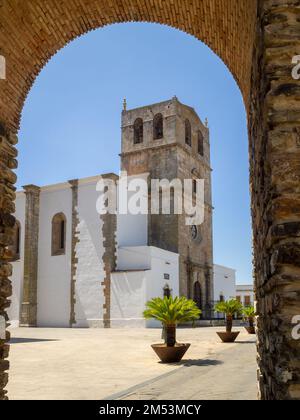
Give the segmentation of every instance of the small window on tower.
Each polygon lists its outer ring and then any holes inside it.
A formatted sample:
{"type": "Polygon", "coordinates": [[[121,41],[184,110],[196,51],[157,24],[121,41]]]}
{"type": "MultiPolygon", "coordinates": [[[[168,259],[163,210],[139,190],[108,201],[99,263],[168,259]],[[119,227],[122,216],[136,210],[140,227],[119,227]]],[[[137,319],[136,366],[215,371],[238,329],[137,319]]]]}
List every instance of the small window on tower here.
{"type": "Polygon", "coordinates": [[[185,123],[185,143],[191,147],[192,145],[192,135],[191,124],[189,120],[186,120],[185,123]]]}
{"type": "Polygon", "coordinates": [[[204,156],[204,139],[203,135],[199,129],[198,134],[198,154],[202,156],[204,156]]]}
{"type": "Polygon", "coordinates": [[[135,120],[134,125],[134,144],[138,144],[143,143],[143,120],[140,118],[139,118],[135,120]]]}
{"type": "Polygon", "coordinates": [[[66,249],[66,218],[64,214],[63,213],[59,213],[54,216],[52,222],[52,256],[63,255],[65,254],[66,249]]]}
{"type": "Polygon", "coordinates": [[[164,134],[163,133],[163,118],[162,114],[156,114],[153,121],[153,139],[155,140],[162,139],[164,134]]]}

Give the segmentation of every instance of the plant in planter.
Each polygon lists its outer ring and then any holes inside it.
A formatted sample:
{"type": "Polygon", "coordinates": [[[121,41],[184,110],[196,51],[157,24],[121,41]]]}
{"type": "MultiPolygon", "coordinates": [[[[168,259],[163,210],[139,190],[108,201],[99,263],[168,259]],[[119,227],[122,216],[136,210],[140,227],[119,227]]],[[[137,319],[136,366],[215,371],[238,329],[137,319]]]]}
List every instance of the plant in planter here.
{"type": "Polygon", "coordinates": [[[199,319],[201,312],[194,301],[186,299],[185,297],[171,297],[159,298],[154,298],[146,304],[146,309],[143,314],[145,319],[154,319],[161,322],[163,324],[164,330],[165,344],[155,344],[151,346],[163,363],[174,363],[180,361],[190,346],[190,344],[180,344],[176,342],[176,329],[179,324],[199,319]]]}
{"type": "Polygon", "coordinates": [[[235,314],[239,314],[241,313],[243,308],[240,302],[234,299],[228,301],[220,302],[215,306],[215,312],[221,313],[225,314],[226,318],[226,332],[217,332],[217,333],[223,342],[234,342],[239,334],[239,332],[232,332],[233,318],[235,314]]]}
{"type": "Polygon", "coordinates": [[[249,325],[248,327],[245,327],[248,333],[251,334],[255,334],[254,320],[256,315],[256,312],[254,307],[252,306],[248,306],[250,307],[244,307],[243,310],[243,314],[245,318],[247,318],[249,325]]]}

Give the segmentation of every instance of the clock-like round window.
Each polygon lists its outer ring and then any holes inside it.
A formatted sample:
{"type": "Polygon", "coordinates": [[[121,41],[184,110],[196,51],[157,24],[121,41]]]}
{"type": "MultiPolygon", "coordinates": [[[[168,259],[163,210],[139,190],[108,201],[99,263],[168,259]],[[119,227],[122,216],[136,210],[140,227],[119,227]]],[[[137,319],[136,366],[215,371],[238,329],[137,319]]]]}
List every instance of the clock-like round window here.
{"type": "Polygon", "coordinates": [[[202,237],[200,229],[196,225],[192,225],[190,229],[191,235],[192,240],[197,242],[200,243],[202,242],[202,237]]]}
{"type": "Polygon", "coordinates": [[[193,225],[191,228],[191,236],[193,240],[196,240],[198,236],[198,229],[196,225],[193,225]]]}

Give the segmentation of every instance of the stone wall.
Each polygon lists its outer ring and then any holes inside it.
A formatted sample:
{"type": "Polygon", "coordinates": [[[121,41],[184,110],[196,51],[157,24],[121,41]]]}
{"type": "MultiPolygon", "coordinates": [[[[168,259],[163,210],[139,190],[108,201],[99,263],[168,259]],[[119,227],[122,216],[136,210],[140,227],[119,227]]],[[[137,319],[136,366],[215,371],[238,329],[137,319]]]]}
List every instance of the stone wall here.
{"type": "Polygon", "coordinates": [[[33,185],[29,185],[24,187],[26,197],[25,210],[25,230],[24,265],[23,294],[21,309],[20,322],[20,326],[33,327],[37,326],[37,287],[38,265],[39,224],[40,194],[40,188],[33,185]]]}
{"type": "MultiPolygon", "coordinates": [[[[6,319],[6,310],[10,303],[9,298],[12,294],[11,285],[9,278],[12,273],[12,267],[9,261],[12,257],[12,253],[8,250],[7,246],[12,245],[15,222],[15,218],[10,214],[15,212],[15,207],[13,203],[15,199],[15,189],[14,184],[16,181],[16,175],[11,171],[17,167],[17,163],[15,159],[17,156],[17,152],[14,146],[17,142],[16,136],[9,135],[0,123],[0,215],[0,317],[6,319]]],[[[10,337],[9,332],[5,332],[1,331],[0,344],[0,399],[6,399],[6,392],[4,389],[8,380],[8,376],[7,372],[9,364],[7,360],[9,348],[7,342],[10,337]]]]}
{"type": "Polygon", "coordinates": [[[74,326],[76,323],[75,307],[76,301],[75,287],[76,285],[76,271],[78,260],[76,253],[76,247],[79,241],[77,232],[77,228],[79,223],[78,212],[78,180],[70,180],[69,183],[71,187],[72,191],[72,227],[71,260],[71,270],[70,293],[70,327],[74,326]]]}
{"type": "MultiPolygon", "coordinates": [[[[103,312],[103,324],[104,328],[110,328],[111,324],[111,274],[115,271],[116,267],[117,240],[116,236],[117,230],[117,215],[108,213],[100,216],[102,220],[103,224],[102,231],[104,252],[103,257],[104,274],[105,276],[103,283],[102,283],[104,299],[103,312]]],[[[117,175],[110,174],[107,176],[103,176],[104,180],[106,178],[113,180],[117,183],[118,177],[117,175]]]]}
{"type": "Polygon", "coordinates": [[[258,342],[260,397],[267,400],[282,399],[300,399],[300,343],[292,338],[292,317],[300,314],[300,144],[299,128],[300,124],[300,82],[292,78],[292,57],[300,52],[300,3],[296,0],[269,0],[261,2],[258,17],[258,29],[253,62],[251,103],[249,120],[252,206],[254,241],[254,254],[258,317],[258,342]]]}

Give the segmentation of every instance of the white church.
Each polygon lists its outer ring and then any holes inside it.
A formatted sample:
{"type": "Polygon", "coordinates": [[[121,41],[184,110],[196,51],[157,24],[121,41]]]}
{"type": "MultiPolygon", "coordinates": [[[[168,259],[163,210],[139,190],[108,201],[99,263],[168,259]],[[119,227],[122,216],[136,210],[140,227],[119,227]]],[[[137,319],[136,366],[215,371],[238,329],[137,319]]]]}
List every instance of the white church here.
{"type": "Polygon", "coordinates": [[[212,244],[212,217],[210,167],[209,132],[207,125],[203,124],[193,109],[180,103],[176,97],[168,101],[132,110],[124,109],[122,115],[122,136],[121,169],[127,171],[130,179],[155,177],[168,179],[190,177],[194,179],[203,178],[206,182],[204,223],[200,226],[185,226],[184,217],[176,215],[113,214],[99,215],[96,206],[99,195],[97,187],[100,178],[118,181],[118,175],[106,174],[43,187],[28,185],[17,193],[15,240],[11,247],[13,255],[13,290],[12,303],[8,311],[9,322],[13,326],[93,328],[156,326],[150,321],[145,321],[142,316],[146,302],[152,298],[170,293],[174,295],[184,295],[195,300],[205,315],[210,311],[212,302],[221,298],[235,298],[235,270],[213,265],[212,244]]]}

